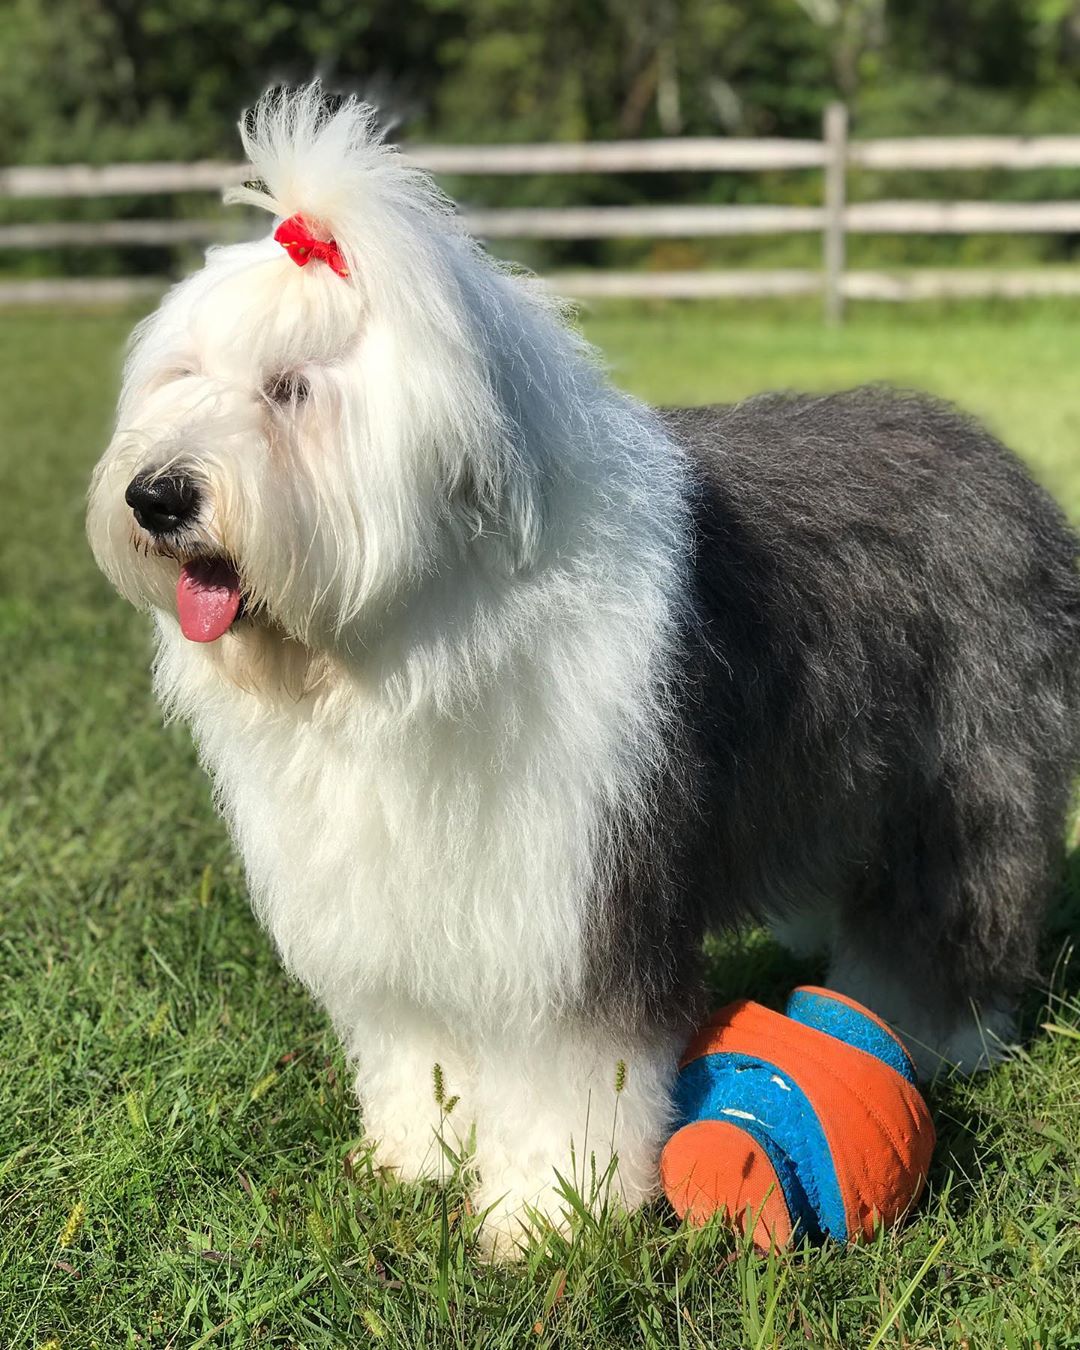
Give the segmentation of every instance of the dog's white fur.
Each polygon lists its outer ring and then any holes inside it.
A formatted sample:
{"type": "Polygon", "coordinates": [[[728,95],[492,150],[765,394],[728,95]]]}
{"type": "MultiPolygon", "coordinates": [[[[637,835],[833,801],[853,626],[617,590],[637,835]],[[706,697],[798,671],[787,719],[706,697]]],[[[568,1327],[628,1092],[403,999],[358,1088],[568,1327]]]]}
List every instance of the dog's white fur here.
{"type": "Polygon", "coordinates": [[[601,841],[614,812],[631,819],[663,748],[668,664],[688,547],[683,458],[650,411],[613,389],[540,289],[494,265],[465,235],[431,183],[379,140],[366,107],[350,100],[326,118],[315,89],[263,103],[245,138],[248,155],[265,188],[235,193],[284,217],[299,213],[338,243],[350,267],[347,281],[317,260],[300,269],[272,239],[220,248],[140,327],[126,368],[116,434],[94,477],[88,528],[98,562],[127,599],[153,609],[157,633],[156,687],[167,711],[188,720],[246,865],[254,904],[289,967],[325,1005],[358,1067],[358,1090],[380,1160],[413,1178],[439,1169],[438,1129],[463,1142],[475,1123],[475,1163],[492,1243],[514,1234],[529,1205],[560,1221],[554,1168],[586,1178],[618,1155],[616,1191],[631,1206],[653,1192],[676,1055],[669,1034],[634,1042],[597,1030],[583,1014],[587,898],[612,862],[601,841]],[[235,559],[253,616],[208,647],[186,642],[175,617],[176,560],[203,550],[235,559]],[[123,490],[135,473],[172,466],[195,476],[209,501],[195,529],[165,556],[133,524],[123,490]],[[285,372],[307,377],[309,398],[282,408],[264,392],[285,372]],[[446,1121],[430,1084],[436,1062],[459,1103],[446,1121]]]}

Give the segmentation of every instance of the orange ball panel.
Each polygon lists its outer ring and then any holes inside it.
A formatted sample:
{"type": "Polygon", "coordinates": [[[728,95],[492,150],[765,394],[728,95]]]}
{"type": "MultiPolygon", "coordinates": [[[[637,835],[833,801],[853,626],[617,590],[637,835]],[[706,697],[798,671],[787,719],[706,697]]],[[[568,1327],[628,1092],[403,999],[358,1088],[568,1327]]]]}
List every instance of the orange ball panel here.
{"type": "Polygon", "coordinates": [[[713,1214],[725,1209],[737,1231],[746,1234],[748,1224],[753,1223],[752,1241],[762,1251],[785,1246],[791,1239],[793,1225],[779,1180],[767,1154],[745,1130],[724,1121],[702,1120],[685,1125],[669,1141],[661,1155],[660,1170],[665,1193],[677,1214],[695,1226],[702,1226],[713,1214]]]}

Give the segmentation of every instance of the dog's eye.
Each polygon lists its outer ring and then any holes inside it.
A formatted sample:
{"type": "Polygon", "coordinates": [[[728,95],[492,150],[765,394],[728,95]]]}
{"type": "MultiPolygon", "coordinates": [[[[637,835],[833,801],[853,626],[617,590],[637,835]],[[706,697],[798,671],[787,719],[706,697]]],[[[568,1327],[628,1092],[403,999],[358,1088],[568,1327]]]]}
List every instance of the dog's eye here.
{"type": "Polygon", "coordinates": [[[282,372],[271,379],[264,388],[266,398],[278,406],[290,406],[304,403],[310,394],[309,380],[298,372],[282,372]]]}
{"type": "Polygon", "coordinates": [[[196,376],[198,373],[192,365],[181,363],[163,368],[149,378],[143,391],[149,394],[176,382],[196,376]]]}

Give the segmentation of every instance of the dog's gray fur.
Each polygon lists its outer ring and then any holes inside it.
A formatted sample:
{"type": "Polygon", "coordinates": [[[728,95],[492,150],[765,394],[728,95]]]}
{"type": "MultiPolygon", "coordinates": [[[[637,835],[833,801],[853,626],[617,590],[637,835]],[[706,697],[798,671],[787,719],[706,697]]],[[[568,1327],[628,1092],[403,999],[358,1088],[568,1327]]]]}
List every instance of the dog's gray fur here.
{"type": "Polygon", "coordinates": [[[825,397],[765,396],[734,406],[674,410],[664,417],[697,468],[696,543],[684,633],[680,731],[668,782],[657,783],[655,826],[622,852],[627,861],[611,893],[598,897],[593,987],[597,1004],[623,1023],[682,1019],[700,1007],[701,941],[705,928],[820,908],[829,916],[837,982],[854,961],[871,974],[879,1007],[890,1014],[888,987],[895,976],[925,1000],[921,1025],[961,1026],[974,1003],[985,1013],[1007,1008],[1034,973],[1040,917],[1059,864],[1070,784],[1080,756],[1080,584],[1077,540],[1054,503],[1010,452],[968,416],[925,397],[873,387],[825,397]]]}

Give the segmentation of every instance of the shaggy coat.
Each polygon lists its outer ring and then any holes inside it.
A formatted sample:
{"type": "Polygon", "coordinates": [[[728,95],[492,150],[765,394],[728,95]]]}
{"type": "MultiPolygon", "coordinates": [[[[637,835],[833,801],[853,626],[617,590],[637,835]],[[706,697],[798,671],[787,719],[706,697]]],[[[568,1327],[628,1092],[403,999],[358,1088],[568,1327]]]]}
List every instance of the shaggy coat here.
{"type": "Polygon", "coordinates": [[[1064,817],[1080,748],[1080,587],[1077,542],[1056,506],[1011,453],[968,416],[924,396],[875,387],[824,397],[769,395],[734,406],[671,410],[664,422],[690,463],[694,520],[692,568],[679,656],[679,725],[669,780],[656,797],[663,824],[632,850],[614,896],[603,901],[598,937],[596,980],[612,1005],[633,996],[659,1001],[644,1018],[691,1006],[701,935],[717,924],[792,917],[833,956],[833,980],[899,1022],[921,1062],[932,1067],[936,1050],[971,1067],[989,1049],[973,1023],[972,1010],[1005,1011],[1034,972],[1042,904],[1061,864],[1064,817]]]}
{"type": "Polygon", "coordinates": [[[357,1089],[378,1161],[410,1179],[440,1172],[443,1140],[473,1155],[489,1248],[506,1251],[529,1214],[564,1220],[556,1169],[590,1193],[608,1175],[627,1206],[653,1195],[680,1043],[704,1006],[699,952],[707,929],[768,919],[795,942],[829,949],[832,983],[891,1017],[926,1064],[984,1061],[1008,1032],[1010,1004],[1033,968],[1038,918],[1056,866],[1080,726],[1078,545],[1050,500],[991,436],[949,407],[881,389],[657,414],[617,391],[541,286],[495,265],[469,238],[430,182],[378,139],[370,110],[352,100],[328,109],[316,87],[263,101],[243,133],[258,185],[237,193],[327,242],[302,267],[273,238],[216,249],[135,333],[112,441],[93,477],[88,528],[97,561],[123,595],[155,616],[157,691],[167,711],[188,721],[247,870],[253,905],[289,968],[328,1010],[357,1069],[357,1089]]]}

